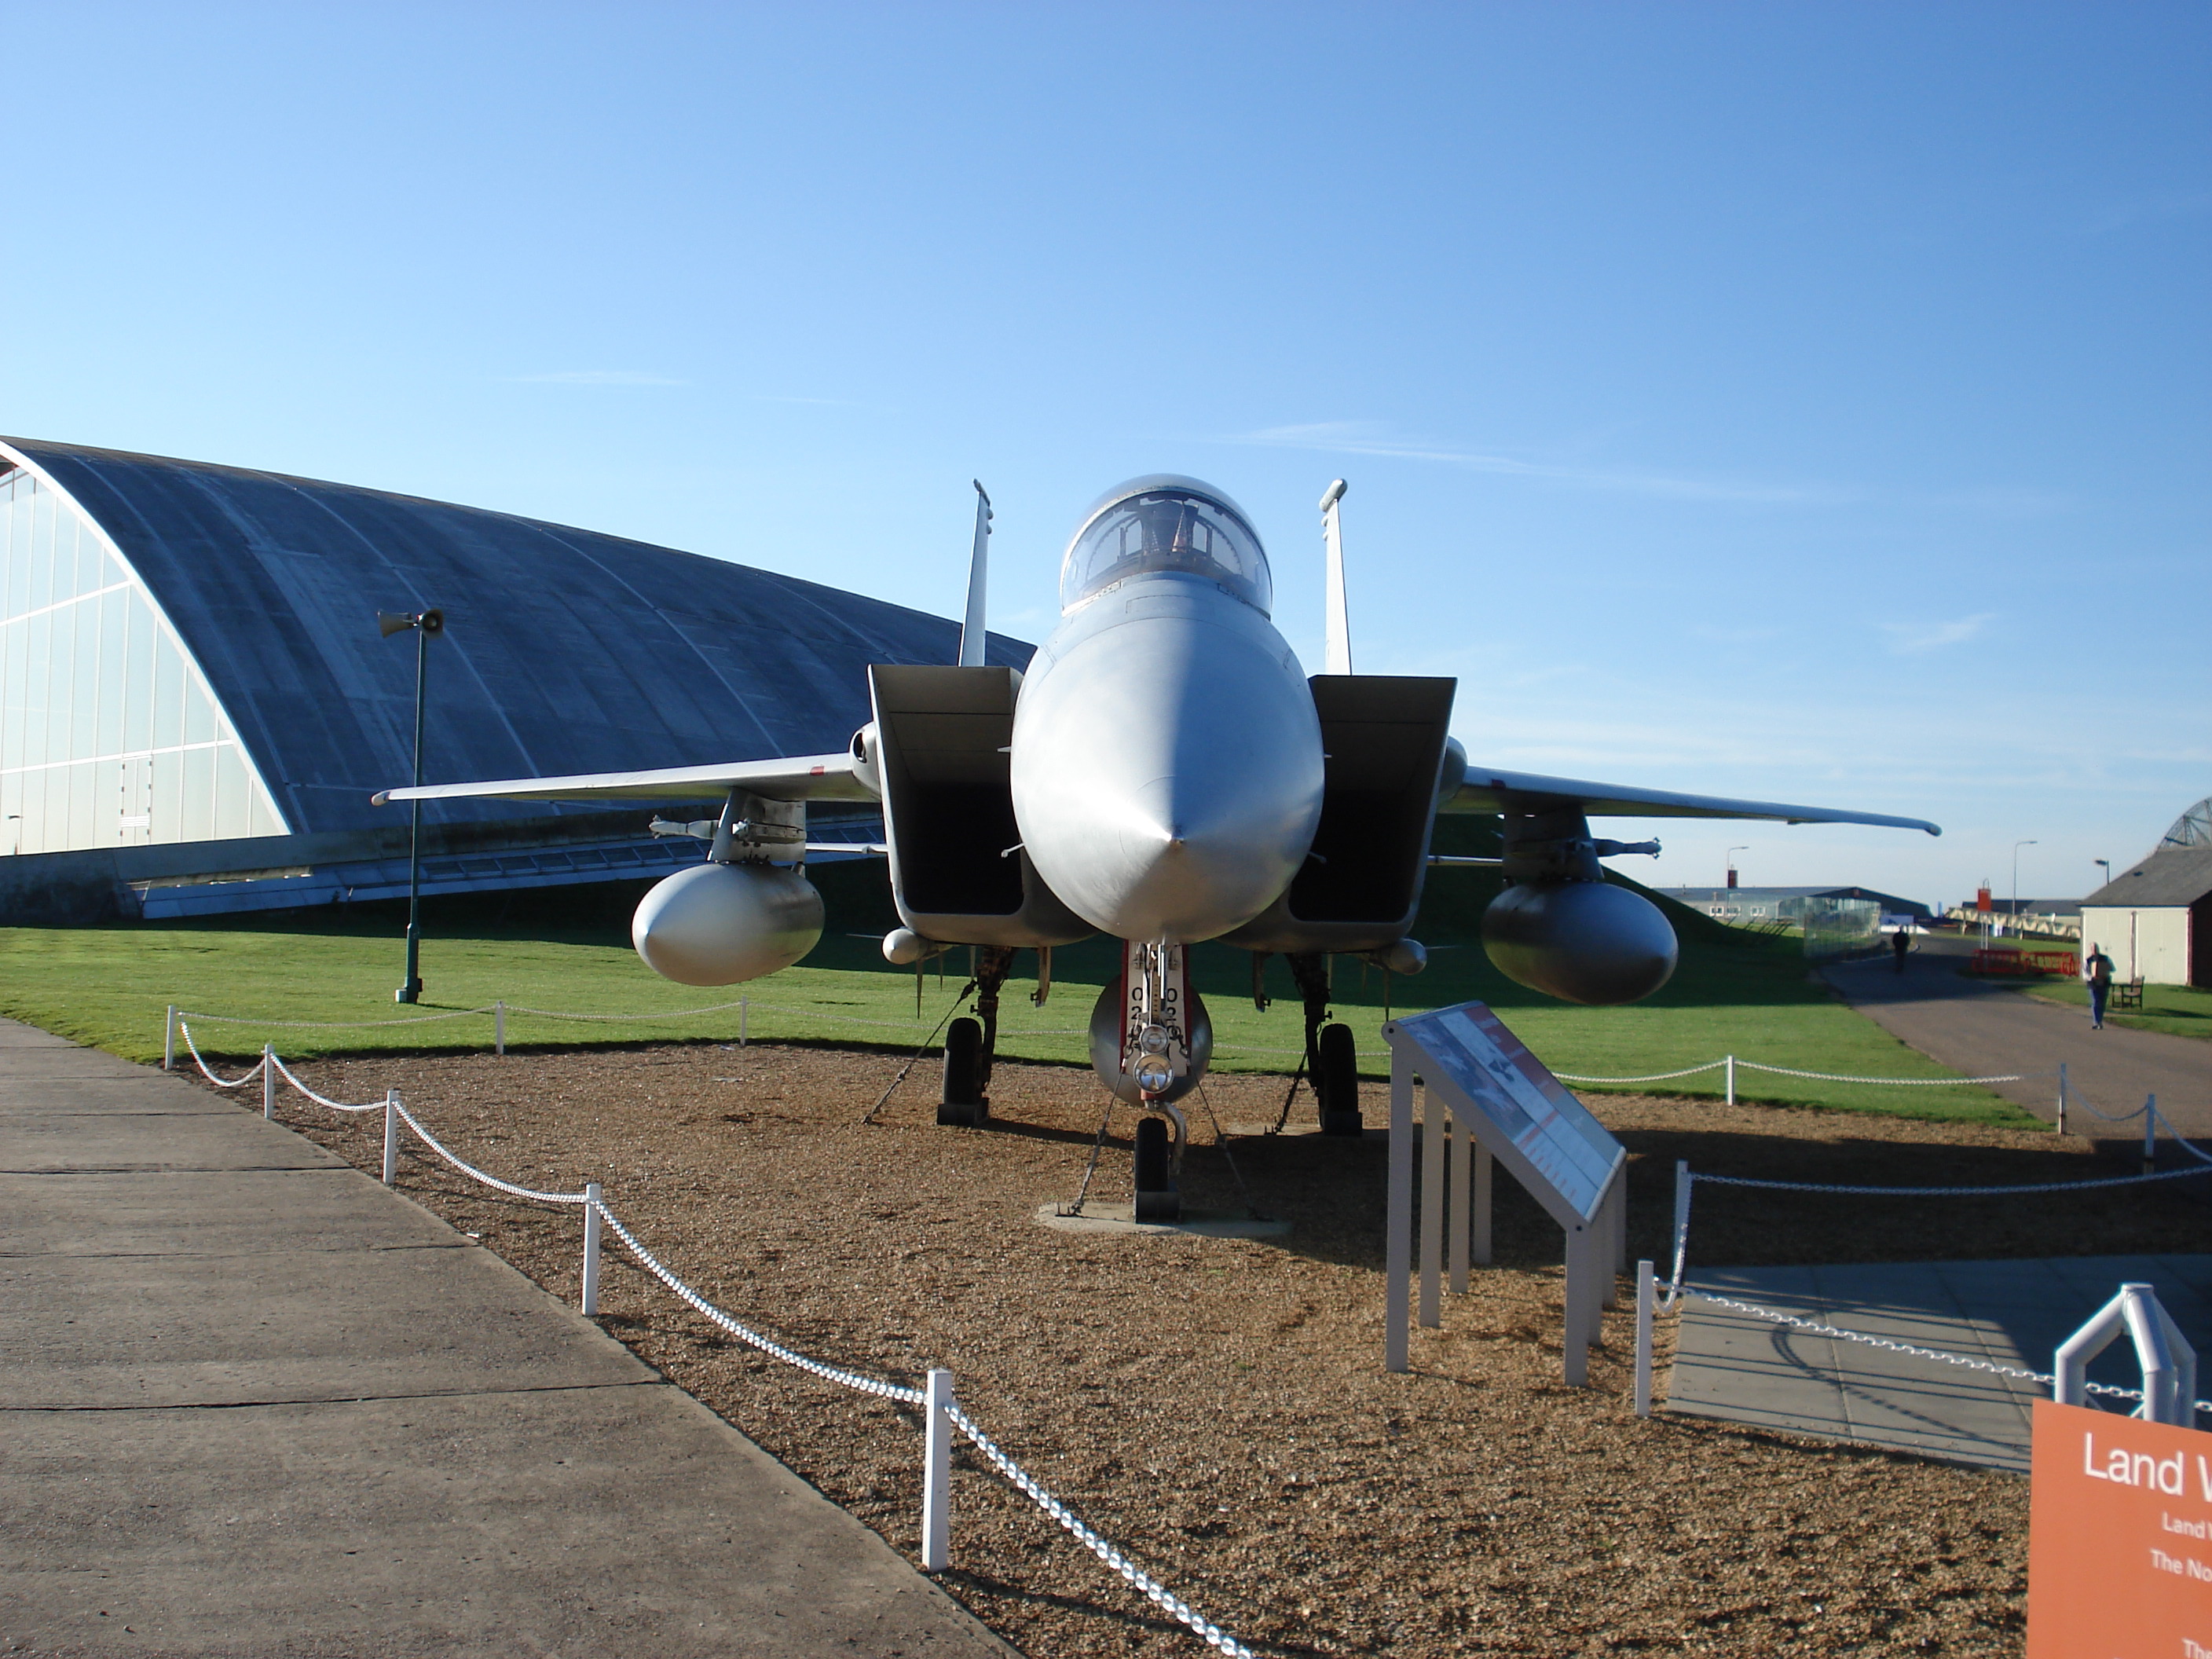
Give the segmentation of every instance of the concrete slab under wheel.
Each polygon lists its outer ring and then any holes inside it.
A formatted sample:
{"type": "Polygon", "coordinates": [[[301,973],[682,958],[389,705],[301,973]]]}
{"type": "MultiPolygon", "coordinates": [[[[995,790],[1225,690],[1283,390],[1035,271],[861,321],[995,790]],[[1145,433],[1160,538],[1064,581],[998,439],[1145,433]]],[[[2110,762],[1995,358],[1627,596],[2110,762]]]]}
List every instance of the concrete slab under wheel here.
{"type": "MultiPolygon", "coordinates": [[[[1707,1302],[1693,1293],[1699,1289],[1863,1335],[2036,1372],[2049,1372],[2055,1349],[2127,1282],[2149,1282],[2191,1343],[2212,1358],[2212,1255],[1864,1264],[1711,1270],[1697,1274],[1684,1304],[1666,1399],[1668,1411],[2027,1473],[2032,1401],[2050,1396],[2047,1386],[1842,1339],[1817,1335],[1707,1302]]],[[[2131,1347],[2123,1339],[2089,1370],[2092,1381],[2140,1387],[2131,1347]]]]}
{"type": "Polygon", "coordinates": [[[9,1525],[0,1531],[0,1633],[26,1652],[372,1658],[502,1653],[589,1656],[1005,1655],[1012,1651],[877,1537],[591,1324],[429,1213],[251,1109],[234,1109],[146,1067],[19,1070],[23,1055],[53,1062],[58,1050],[0,1021],[1,1205],[0,1465],[8,1470],[9,1525]],[[76,1091],[72,1107],[42,1109],[45,1089],[76,1091]]]}
{"type": "Polygon", "coordinates": [[[1186,1212],[1182,1219],[1176,1223],[1139,1222],[1134,1218],[1134,1205],[1088,1201],[1080,1214],[1065,1214],[1065,1200],[1053,1200],[1039,1206],[1033,1218],[1037,1223],[1058,1231],[1079,1233],[1133,1235],[1174,1235],[1219,1238],[1255,1238],[1286,1237],[1291,1225],[1285,1220],[1255,1219],[1248,1215],[1194,1211],[1186,1212]]]}

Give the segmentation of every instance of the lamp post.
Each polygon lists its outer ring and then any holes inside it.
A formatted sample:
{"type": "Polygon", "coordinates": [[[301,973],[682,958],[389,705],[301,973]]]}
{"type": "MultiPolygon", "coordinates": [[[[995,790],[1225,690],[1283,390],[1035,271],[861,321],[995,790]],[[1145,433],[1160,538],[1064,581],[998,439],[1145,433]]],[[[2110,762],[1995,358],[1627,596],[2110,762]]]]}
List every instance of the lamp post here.
{"type": "MultiPolygon", "coordinates": [[[[414,613],[377,613],[380,635],[387,638],[399,632],[414,631],[417,641],[413,758],[413,787],[422,787],[428,641],[444,629],[443,611],[434,608],[414,613]]],[[[410,800],[410,886],[404,981],[395,992],[395,1001],[410,1005],[419,1001],[422,986],[419,972],[420,822],[421,800],[410,800]]]]}
{"type": "Polygon", "coordinates": [[[2016,932],[2020,930],[2019,890],[2019,851],[2021,847],[2039,844],[2038,841],[2031,839],[2016,842],[2014,845],[2011,907],[2013,922],[2016,932]]]}
{"type": "Polygon", "coordinates": [[[1750,850],[1750,843],[1728,848],[1725,854],[1726,870],[1726,887],[1731,890],[1737,887],[1737,873],[1733,860],[1733,853],[1739,850],[1750,850]]]}
{"type": "Polygon", "coordinates": [[[2094,859],[2092,863],[2103,870],[2103,880],[2100,885],[2109,885],[2112,880],[2111,871],[2111,861],[2107,859],[2094,859]]]}

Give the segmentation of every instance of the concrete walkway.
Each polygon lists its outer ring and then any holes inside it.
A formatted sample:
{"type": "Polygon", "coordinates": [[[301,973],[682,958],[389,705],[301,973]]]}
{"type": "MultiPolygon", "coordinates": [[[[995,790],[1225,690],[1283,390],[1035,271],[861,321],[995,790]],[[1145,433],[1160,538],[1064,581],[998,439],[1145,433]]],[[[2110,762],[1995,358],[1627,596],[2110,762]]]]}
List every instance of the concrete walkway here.
{"type": "MultiPolygon", "coordinates": [[[[1820,1336],[1712,1304],[1692,1294],[1684,1303],[1666,1408],[1778,1431],[1843,1440],[2027,1473],[2032,1401],[2050,1396],[2046,1387],[1843,1340],[1820,1336]]],[[[2056,1348],[2128,1281],[2148,1281],[2198,1352],[2212,1359],[2212,1255],[1873,1264],[1715,1270],[1699,1273],[1695,1285],[1735,1299],[1856,1333],[2037,1372],[2049,1372],[2056,1348]]],[[[2141,1381],[2131,1347],[2124,1336],[2090,1368],[2090,1379],[2134,1389],[2141,1381]]]]}
{"type": "Polygon", "coordinates": [[[596,1328],[440,1220],[300,1137],[183,1082],[0,1020],[0,1467],[6,1470],[7,1522],[0,1530],[0,1651],[80,1655],[385,1656],[998,1655],[1012,1652],[877,1537],[596,1328]]]}
{"type": "MultiPolygon", "coordinates": [[[[1972,942],[1939,939],[1907,958],[1907,972],[1899,975],[1888,960],[1842,964],[1826,969],[1826,977],[1855,1007],[1912,1048],[1966,1075],[2051,1072],[2065,1062],[2073,1090],[2107,1114],[2132,1111],[2155,1092],[2161,1115],[2191,1139],[2212,1138],[2212,1042],[2113,1026],[2093,1030],[2086,1012],[2047,1003],[1999,984],[1960,974],[1972,942]]],[[[2056,1116],[2056,1076],[1991,1087],[2049,1121],[2056,1116]]],[[[2076,1107],[2069,1117],[2069,1131],[2095,1139],[2124,1139],[2130,1131],[2100,1123],[2076,1107]]]]}

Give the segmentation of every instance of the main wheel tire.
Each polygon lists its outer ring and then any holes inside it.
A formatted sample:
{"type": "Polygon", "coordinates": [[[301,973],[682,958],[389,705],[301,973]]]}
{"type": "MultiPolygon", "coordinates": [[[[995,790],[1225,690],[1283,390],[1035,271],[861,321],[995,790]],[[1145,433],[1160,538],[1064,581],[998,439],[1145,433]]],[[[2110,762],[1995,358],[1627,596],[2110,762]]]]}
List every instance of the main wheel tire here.
{"type": "Polygon", "coordinates": [[[954,1020],[947,1031],[944,1053],[943,1088],[936,1120],[942,1126],[973,1127],[981,1124],[988,1112],[979,1084],[981,1069],[981,1028],[979,1021],[965,1018],[954,1020]]]}
{"type": "Polygon", "coordinates": [[[1357,1137],[1364,1133],[1358,1096],[1358,1062],[1354,1035],[1349,1026],[1340,1023],[1324,1025],[1318,1036],[1318,1066],[1316,1080],[1322,1133],[1357,1137]]]}
{"type": "Polygon", "coordinates": [[[1180,1199],[1174,1182],[1171,1166],[1171,1144],[1167,1123],[1158,1117],[1148,1115],[1139,1120],[1134,1139],[1134,1218],[1139,1221],[1173,1221],[1180,1218],[1180,1199]]]}

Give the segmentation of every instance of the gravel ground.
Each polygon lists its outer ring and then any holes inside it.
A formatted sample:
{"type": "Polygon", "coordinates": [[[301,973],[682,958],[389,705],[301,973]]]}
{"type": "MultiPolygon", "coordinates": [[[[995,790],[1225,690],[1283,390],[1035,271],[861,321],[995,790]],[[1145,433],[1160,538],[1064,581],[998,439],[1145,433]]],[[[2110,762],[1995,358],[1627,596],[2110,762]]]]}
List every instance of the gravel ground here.
{"type": "MultiPolygon", "coordinates": [[[[1383,1145],[1293,1133],[1231,1142],[1256,1205],[1295,1224],[1288,1238],[1262,1241],[1071,1235],[1036,1224],[1036,1206],[1076,1191],[1102,1103],[1087,1071],[1002,1065],[988,1130],[939,1129],[926,1065],[864,1123],[900,1062],[878,1052],[703,1044],[579,1053],[339,1061],[303,1068],[325,1092],[365,1100],[392,1085],[457,1152],[513,1181],[571,1190],[596,1177],[612,1206],[673,1269],[729,1313],[817,1357],[908,1382],[945,1364],[975,1419],[1053,1491],[1228,1631],[1273,1654],[2019,1653],[2024,1625],[2027,1483],[2014,1476],[1661,1416],[1639,1422],[1629,1409],[1630,1309],[1610,1315],[1588,1390],[1559,1382],[1560,1237],[1508,1180],[1498,1181],[1496,1266],[1416,1340],[1410,1376],[1382,1370],[1383,1145]]],[[[1814,1180],[1996,1182],[2104,1173],[2084,1147],[2032,1133],[1703,1102],[1598,1096],[1593,1104],[1632,1151],[1632,1249],[1662,1255],[1674,1158],[1712,1171],[1814,1180]]],[[[601,1290],[604,1327],[909,1556],[918,1553],[918,1414],[818,1382],[731,1340],[642,1275],[610,1238],[601,1290]]],[[[1705,1191],[1692,1240],[1694,1265],[2045,1254],[2062,1237],[2086,1254],[2203,1248],[2204,1208],[2171,1193],[1970,1205],[1808,1199],[1705,1191]]],[[[953,1594],[1025,1653],[1187,1656],[1203,1650],[964,1450],[956,1455],[953,1594]]],[[[402,1162],[401,1188],[571,1302],[580,1267],[576,1214],[494,1198],[416,1148],[402,1162]]],[[[288,1093],[283,1118],[368,1170],[379,1159],[380,1116],[341,1121],[288,1093]]],[[[1183,1184],[1194,1207],[1235,1209],[1237,1194],[1200,1111],[1183,1184]]],[[[1209,1081],[1212,1109],[1229,1124],[1273,1121],[1283,1081],[1231,1076],[1209,1081]]],[[[1117,1108],[1093,1196],[1127,1201],[1131,1114],[1117,1108]]]]}

